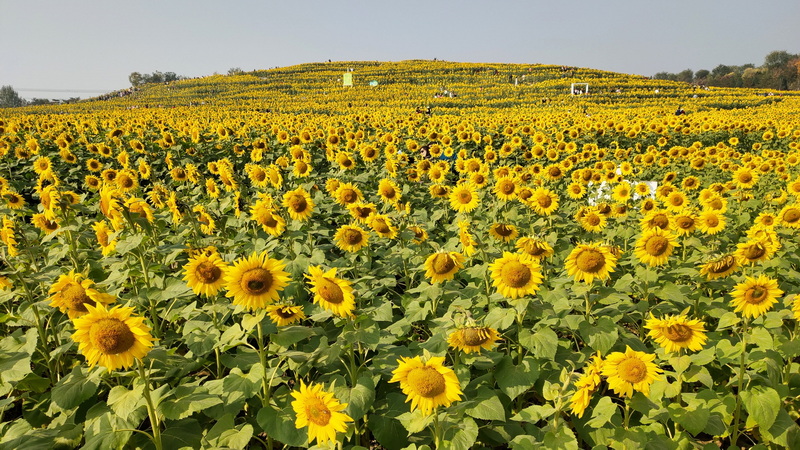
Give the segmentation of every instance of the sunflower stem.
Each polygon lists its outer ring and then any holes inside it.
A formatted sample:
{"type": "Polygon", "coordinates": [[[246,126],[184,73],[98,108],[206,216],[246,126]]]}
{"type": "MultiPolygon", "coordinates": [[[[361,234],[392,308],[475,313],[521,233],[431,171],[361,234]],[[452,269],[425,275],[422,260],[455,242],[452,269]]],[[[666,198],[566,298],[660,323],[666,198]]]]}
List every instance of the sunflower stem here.
{"type": "Polygon", "coordinates": [[[162,334],[161,331],[161,322],[159,317],[156,303],[150,294],[151,283],[149,275],[149,271],[144,256],[144,251],[140,249],[140,250],[136,252],[141,268],[145,283],[146,288],[149,290],[147,295],[149,303],[150,315],[153,321],[154,325],[153,331],[156,338],[160,339],[162,334]]]}
{"type": "Polygon", "coordinates": [[[739,423],[741,415],[741,397],[744,386],[744,377],[746,362],[746,337],[748,326],[748,318],[745,316],[742,327],[741,334],[741,352],[737,384],[736,403],[732,425],[731,440],[730,442],[731,446],[735,446],[740,434],[739,423]]]}
{"type": "Polygon", "coordinates": [[[629,430],[630,415],[631,417],[630,406],[627,397],[624,401],[624,421],[623,425],[625,430],[629,430]]]}
{"type": "Polygon", "coordinates": [[[439,416],[438,408],[435,408],[433,414],[434,416],[433,419],[434,449],[440,449],[442,445],[443,438],[442,433],[442,428],[440,423],[439,416]]]}
{"type": "Polygon", "coordinates": [[[161,438],[160,421],[152,400],[150,388],[150,381],[147,373],[145,370],[144,364],[140,359],[136,358],[139,371],[139,375],[144,385],[144,391],[143,391],[146,403],[148,414],[153,432],[152,436],[153,443],[157,450],[163,450],[163,446],[161,438]]]}
{"type": "Polygon", "coordinates": [[[262,406],[267,407],[269,404],[270,391],[269,393],[269,381],[267,377],[266,352],[265,352],[263,340],[263,331],[261,322],[260,320],[257,324],[258,352],[260,363],[263,367],[262,384],[262,406]]]}

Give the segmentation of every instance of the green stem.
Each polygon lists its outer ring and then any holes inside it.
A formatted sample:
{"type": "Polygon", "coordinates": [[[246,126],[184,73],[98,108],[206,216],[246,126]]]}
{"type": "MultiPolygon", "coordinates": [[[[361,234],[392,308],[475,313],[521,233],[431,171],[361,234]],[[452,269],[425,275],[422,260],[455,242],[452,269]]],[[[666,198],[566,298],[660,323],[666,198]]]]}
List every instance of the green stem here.
{"type": "Polygon", "coordinates": [[[630,406],[627,398],[624,401],[624,423],[623,425],[625,430],[629,430],[630,415],[631,417],[630,406]]]}
{"type": "Polygon", "coordinates": [[[733,428],[731,435],[731,440],[730,445],[735,446],[741,433],[739,429],[739,423],[741,415],[741,397],[744,387],[744,377],[746,362],[746,336],[748,325],[748,319],[746,316],[742,325],[741,340],[741,351],[737,385],[736,405],[732,424],[733,428]]]}
{"type": "Polygon", "coordinates": [[[442,428],[439,419],[439,415],[438,408],[436,408],[433,413],[434,415],[433,421],[434,443],[434,448],[438,450],[442,447],[443,436],[442,435],[442,428]]]}
{"type": "Polygon", "coordinates": [[[161,436],[160,423],[157,412],[154,406],[151,395],[149,378],[145,369],[143,362],[138,358],[137,361],[139,371],[139,375],[144,384],[144,397],[145,397],[148,414],[153,432],[153,442],[157,450],[163,450],[163,446],[161,436]]]}
{"type": "Polygon", "coordinates": [[[268,406],[270,393],[269,390],[269,382],[267,375],[266,354],[263,341],[263,332],[261,322],[260,320],[257,324],[258,344],[258,353],[260,362],[263,368],[262,385],[262,389],[263,393],[262,398],[262,406],[268,406]]]}

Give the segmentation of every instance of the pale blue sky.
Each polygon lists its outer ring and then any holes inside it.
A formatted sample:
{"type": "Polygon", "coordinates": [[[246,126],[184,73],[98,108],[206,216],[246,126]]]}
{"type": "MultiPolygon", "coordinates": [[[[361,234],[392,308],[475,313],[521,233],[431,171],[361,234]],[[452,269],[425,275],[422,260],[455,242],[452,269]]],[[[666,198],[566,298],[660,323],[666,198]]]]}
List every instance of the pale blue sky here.
{"type": "Polygon", "coordinates": [[[357,1],[309,0],[304,1],[110,0],[0,0],[0,85],[12,85],[24,97],[66,98],[71,96],[90,97],[89,90],[112,90],[127,87],[130,72],[171,71],[184,76],[205,76],[234,67],[251,70],[331,60],[371,60],[440,59],[465,62],[536,63],[576,66],[650,76],[661,71],[712,69],[719,64],[762,64],[766,53],[778,49],[800,54],[800,0],[672,0],[668,2],[644,0],[508,1],[444,0],[357,1]],[[76,90],[72,92],[31,91],[27,89],[76,90]]]}

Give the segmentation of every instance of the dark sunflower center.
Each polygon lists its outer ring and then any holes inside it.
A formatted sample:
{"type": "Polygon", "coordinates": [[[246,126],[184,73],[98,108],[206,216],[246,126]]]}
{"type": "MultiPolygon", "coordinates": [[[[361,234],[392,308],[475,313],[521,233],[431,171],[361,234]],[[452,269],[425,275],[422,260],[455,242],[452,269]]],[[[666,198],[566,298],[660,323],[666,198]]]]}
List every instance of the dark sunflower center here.
{"type": "Polygon", "coordinates": [[[215,282],[219,280],[222,274],[222,270],[211,261],[204,261],[198,265],[195,271],[195,274],[200,281],[205,284],[210,284],[215,282]]]}
{"type": "Polygon", "coordinates": [[[705,221],[707,226],[712,228],[718,226],[719,224],[719,219],[715,215],[711,215],[706,217],[705,221]]]}
{"type": "Polygon", "coordinates": [[[578,269],[586,273],[597,273],[605,266],[605,256],[599,251],[592,249],[587,249],[580,252],[577,256],[575,261],[578,269]]]}
{"type": "Polygon", "coordinates": [[[505,182],[500,185],[499,189],[503,194],[508,195],[512,194],[514,192],[515,188],[515,184],[511,182],[505,182]]]}
{"type": "Polygon", "coordinates": [[[331,418],[331,412],[327,407],[320,399],[313,397],[314,398],[307,399],[305,409],[309,421],[319,426],[327,426],[331,418]]]}
{"type": "Polygon", "coordinates": [[[618,376],[625,381],[633,384],[643,381],[647,375],[647,368],[644,362],[636,358],[627,358],[618,365],[618,376]]]}
{"type": "Polygon", "coordinates": [[[767,299],[768,295],[768,290],[760,286],[755,286],[745,291],[744,299],[747,303],[756,305],[760,304],[767,299]]]}
{"type": "Polygon", "coordinates": [[[660,256],[667,252],[669,248],[669,240],[662,236],[654,235],[649,238],[646,242],[644,248],[646,253],[652,256],[660,256]]]}
{"type": "Polygon", "coordinates": [[[435,273],[441,275],[450,273],[456,266],[455,262],[450,255],[443,253],[439,253],[435,255],[431,265],[435,273]]]}
{"type": "Polygon", "coordinates": [[[359,230],[347,229],[343,234],[343,240],[349,245],[355,245],[361,243],[363,239],[363,235],[359,230]]]}
{"type": "Polygon", "coordinates": [[[694,220],[689,217],[683,216],[676,220],[677,226],[681,229],[686,230],[691,229],[694,224],[694,220]]]}
{"type": "Polygon", "coordinates": [[[710,272],[715,273],[723,273],[729,270],[733,267],[735,263],[735,259],[732,257],[727,257],[718,261],[711,265],[710,272]]]}
{"type": "Polygon", "coordinates": [[[446,195],[447,193],[447,191],[445,187],[441,186],[436,186],[433,190],[435,195],[440,196],[446,195]]]}
{"type": "Polygon", "coordinates": [[[292,308],[293,307],[281,307],[277,309],[276,308],[275,312],[278,316],[284,319],[289,319],[295,317],[295,313],[292,308]]]}
{"type": "Polygon", "coordinates": [[[788,223],[793,223],[798,222],[799,219],[800,221],[800,209],[794,208],[789,208],[784,215],[783,220],[788,223]]]}
{"type": "Polygon", "coordinates": [[[540,207],[545,208],[549,208],[552,204],[552,199],[547,195],[539,195],[536,200],[540,207]]]}
{"type": "Polygon", "coordinates": [[[126,323],[114,318],[101,319],[90,326],[89,335],[92,345],[102,353],[108,355],[115,355],[129,350],[135,344],[135,337],[126,323]]]}
{"type": "Polygon", "coordinates": [[[340,197],[343,203],[351,203],[357,200],[358,197],[356,192],[352,189],[344,189],[342,192],[340,197]]]}
{"type": "Polygon", "coordinates": [[[241,287],[248,295],[260,295],[269,291],[273,284],[273,276],[269,271],[261,267],[256,267],[245,272],[242,276],[240,282],[241,287]]]}
{"type": "Polygon", "coordinates": [[[316,285],[317,290],[320,296],[329,303],[338,304],[342,303],[344,300],[344,294],[340,286],[329,278],[322,277],[318,281],[316,285]]]}
{"type": "Polygon", "coordinates": [[[465,344],[471,346],[479,346],[483,344],[489,340],[489,334],[482,328],[466,328],[461,330],[462,338],[465,344]]]}
{"type": "Polygon", "coordinates": [[[61,296],[68,308],[73,311],[88,312],[85,306],[85,304],[92,302],[85,290],[80,284],[72,283],[61,290],[61,296]]]}
{"type": "Polygon", "coordinates": [[[532,276],[530,268],[521,262],[512,260],[505,263],[501,270],[501,278],[504,283],[505,284],[514,288],[519,288],[524,286],[531,280],[532,276]]]}
{"type": "Polygon", "coordinates": [[[407,380],[409,385],[414,392],[418,395],[425,398],[433,398],[444,393],[446,389],[446,384],[444,376],[435,369],[431,367],[423,367],[413,369],[408,373],[407,380]]]}
{"type": "Polygon", "coordinates": [[[463,190],[458,193],[458,198],[459,202],[463,204],[467,204],[471,202],[473,197],[471,193],[467,190],[463,190]]]}
{"type": "Polygon", "coordinates": [[[745,258],[749,260],[756,260],[760,258],[766,254],[766,250],[765,245],[759,242],[754,244],[747,247],[744,253],[745,258]]]}
{"type": "Polygon", "coordinates": [[[669,225],[669,219],[666,215],[662,214],[659,214],[654,217],[653,218],[652,222],[651,222],[654,227],[657,227],[662,229],[666,229],[669,225]]]}
{"type": "Polygon", "coordinates": [[[499,235],[503,237],[506,237],[512,235],[514,230],[510,227],[504,224],[500,224],[495,228],[495,232],[499,235]]]}
{"type": "Polygon", "coordinates": [[[376,219],[373,223],[373,227],[377,233],[385,234],[390,232],[390,228],[386,221],[382,219],[376,219]]]}
{"type": "Polygon", "coordinates": [[[753,177],[749,172],[744,172],[739,175],[739,181],[742,183],[748,183],[752,181],[753,177]]]}
{"type": "Polygon", "coordinates": [[[387,198],[391,199],[396,197],[396,191],[391,187],[386,187],[381,190],[382,195],[387,198]]]}
{"type": "Polygon", "coordinates": [[[307,208],[307,202],[304,196],[299,194],[295,194],[290,197],[287,203],[291,209],[298,213],[304,212],[307,208]]]}
{"type": "Polygon", "coordinates": [[[681,324],[675,324],[665,328],[663,331],[664,336],[669,340],[673,342],[684,342],[690,340],[692,337],[693,333],[691,328],[685,325],[681,324]]]}
{"type": "Polygon", "coordinates": [[[589,225],[594,227],[599,225],[601,222],[601,220],[599,216],[595,214],[590,214],[592,215],[587,216],[585,220],[589,225]]]}
{"type": "Polygon", "coordinates": [[[278,223],[274,216],[271,214],[266,214],[262,216],[261,220],[261,224],[270,228],[274,228],[278,223]]]}

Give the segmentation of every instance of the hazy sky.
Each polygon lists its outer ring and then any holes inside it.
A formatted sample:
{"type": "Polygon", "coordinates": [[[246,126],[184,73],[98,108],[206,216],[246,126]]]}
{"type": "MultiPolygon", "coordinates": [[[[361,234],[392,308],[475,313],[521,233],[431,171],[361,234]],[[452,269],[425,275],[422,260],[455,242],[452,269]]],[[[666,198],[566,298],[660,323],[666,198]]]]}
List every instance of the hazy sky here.
{"type": "Polygon", "coordinates": [[[800,0],[578,0],[574,1],[468,0],[405,0],[391,1],[301,0],[293,1],[209,0],[0,0],[0,85],[11,85],[25,98],[89,97],[106,91],[128,87],[130,72],[170,71],[186,77],[225,73],[232,67],[255,70],[319,61],[437,59],[466,62],[538,63],[577,66],[650,76],[661,71],[713,69],[717,65],[762,64],[767,53],[776,49],[800,54],[800,0]]]}

